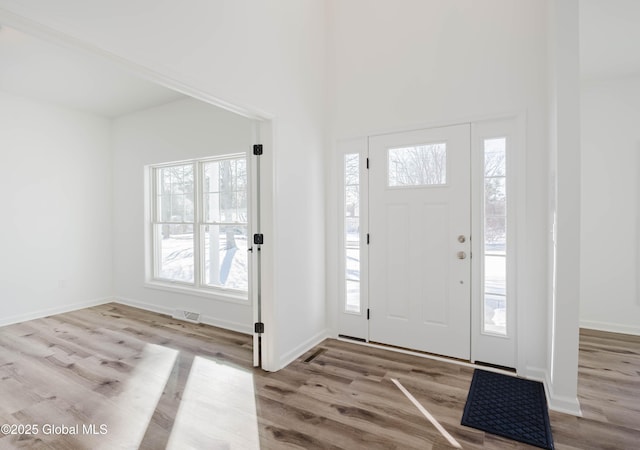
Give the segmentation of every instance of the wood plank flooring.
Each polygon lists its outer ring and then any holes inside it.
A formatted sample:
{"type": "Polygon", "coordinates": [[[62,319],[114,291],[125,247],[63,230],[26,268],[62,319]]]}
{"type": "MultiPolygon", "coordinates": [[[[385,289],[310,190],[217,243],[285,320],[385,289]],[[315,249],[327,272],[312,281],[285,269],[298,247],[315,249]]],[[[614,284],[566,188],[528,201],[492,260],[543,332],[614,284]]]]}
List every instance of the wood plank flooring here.
{"type": "MultiPolygon", "coordinates": [[[[390,380],[396,377],[465,448],[526,449],[531,447],[459,425],[473,370],[466,367],[328,339],[277,374],[251,368],[251,337],[212,327],[181,322],[169,317],[115,304],[109,304],[0,328],[0,424],[13,424],[15,433],[0,433],[0,448],[73,449],[370,449],[445,449],[451,446],[390,380]],[[25,432],[24,425],[32,426],[31,433],[25,432]]],[[[637,449],[640,445],[640,337],[586,331],[581,334],[579,392],[584,418],[550,413],[556,449],[637,449]]]]}

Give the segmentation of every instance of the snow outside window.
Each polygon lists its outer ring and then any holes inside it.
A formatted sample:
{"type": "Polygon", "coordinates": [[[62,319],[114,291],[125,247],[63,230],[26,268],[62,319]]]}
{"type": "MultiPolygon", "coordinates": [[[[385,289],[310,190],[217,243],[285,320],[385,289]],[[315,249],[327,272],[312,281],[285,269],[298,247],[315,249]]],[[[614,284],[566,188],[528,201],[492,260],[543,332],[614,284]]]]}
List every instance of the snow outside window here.
{"type": "Polygon", "coordinates": [[[152,281],[171,285],[230,292],[246,296],[248,289],[248,260],[247,255],[248,233],[248,184],[247,161],[245,155],[231,155],[223,157],[151,167],[152,189],[152,281]]]}

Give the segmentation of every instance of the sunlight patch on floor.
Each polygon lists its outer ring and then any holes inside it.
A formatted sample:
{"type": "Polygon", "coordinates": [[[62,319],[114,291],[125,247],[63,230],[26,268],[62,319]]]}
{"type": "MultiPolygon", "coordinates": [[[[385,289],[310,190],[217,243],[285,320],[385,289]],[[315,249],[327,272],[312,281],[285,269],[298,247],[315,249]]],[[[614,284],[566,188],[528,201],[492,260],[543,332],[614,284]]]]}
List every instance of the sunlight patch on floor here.
{"type": "Polygon", "coordinates": [[[462,449],[462,447],[444,428],[424,407],[415,398],[397,379],[392,378],[391,380],[400,390],[418,409],[432,424],[441,434],[449,443],[454,448],[462,449]]]}
{"type": "Polygon", "coordinates": [[[90,421],[98,427],[102,424],[106,424],[108,432],[104,435],[91,436],[93,443],[92,448],[138,448],[142,440],[172,371],[179,352],[173,349],[153,344],[145,344],[140,357],[137,361],[133,371],[123,382],[123,388],[119,393],[109,399],[90,421]]]}
{"type": "Polygon", "coordinates": [[[245,370],[201,357],[195,356],[180,405],[166,449],[180,449],[223,448],[248,450],[260,448],[254,386],[253,374],[245,370]]]}

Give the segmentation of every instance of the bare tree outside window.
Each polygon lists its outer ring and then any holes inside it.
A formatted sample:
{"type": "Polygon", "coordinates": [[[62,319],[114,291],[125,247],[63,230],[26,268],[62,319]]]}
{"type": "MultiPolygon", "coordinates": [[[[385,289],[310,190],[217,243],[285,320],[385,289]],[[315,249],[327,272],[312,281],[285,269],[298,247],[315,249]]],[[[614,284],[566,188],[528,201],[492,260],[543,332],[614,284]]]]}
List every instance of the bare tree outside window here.
{"type": "Polygon", "coordinates": [[[345,311],[356,313],[360,313],[360,195],[360,154],[344,154],[344,203],[345,207],[344,214],[345,240],[345,311]]]}
{"type": "Polygon", "coordinates": [[[504,150],[504,139],[494,139],[486,141],[484,172],[485,170],[485,241],[489,251],[506,251],[506,154],[504,150]]]}
{"type": "Polygon", "coordinates": [[[388,149],[388,184],[390,187],[399,186],[416,186],[439,185],[446,184],[446,143],[437,143],[408,147],[388,149]]]}
{"type": "Polygon", "coordinates": [[[234,158],[208,162],[204,164],[204,197],[205,219],[204,236],[205,240],[204,251],[204,284],[212,286],[217,286],[235,289],[246,290],[248,286],[246,253],[247,245],[248,222],[247,209],[247,171],[246,158],[234,158]]]}
{"type": "Polygon", "coordinates": [[[194,213],[194,168],[192,163],[173,166],[159,168],[156,173],[157,192],[156,199],[156,234],[163,238],[156,243],[160,255],[157,276],[164,279],[188,282],[194,282],[194,245],[193,241],[194,213]]]}
{"type": "Polygon", "coordinates": [[[224,158],[202,160],[154,168],[154,180],[155,210],[153,216],[154,238],[154,278],[173,282],[178,281],[199,287],[203,286],[218,287],[246,292],[248,288],[248,261],[247,257],[248,231],[248,177],[246,156],[230,155],[224,158]],[[196,250],[200,250],[200,258],[195,258],[196,250]]]}
{"type": "Polygon", "coordinates": [[[506,317],[508,305],[506,280],[507,258],[507,202],[506,179],[506,139],[502,138],[484,139],[484,272],[483,331],[500,335],[506,335],[506,317]]]}

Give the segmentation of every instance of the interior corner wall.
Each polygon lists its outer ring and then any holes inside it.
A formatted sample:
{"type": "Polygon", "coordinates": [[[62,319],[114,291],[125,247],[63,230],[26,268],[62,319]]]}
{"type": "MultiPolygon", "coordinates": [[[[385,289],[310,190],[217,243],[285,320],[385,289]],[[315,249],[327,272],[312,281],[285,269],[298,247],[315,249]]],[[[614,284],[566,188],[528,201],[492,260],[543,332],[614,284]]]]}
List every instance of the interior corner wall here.
{"type": "Polygon", "coordinates": [[[579,345],[580,261],[580,216],[581,200],[580,171],[581,164],[580,143],[580,105],[579,17],[578,0],[549,0],[549,116],[550,126],[549,139],[550,153],[549,176],[550,192],[549,201],[551,232],[547,243],[550,249],[549,265],[550,277],[548,302],[549,320],[547,340],[548,358],[547,384],[551,409],[580,416],[580,407],[577,395],[579,345]]]}
{"type": "Polygon", "coordinates": [[[189,98],[119,117],[114,120],[112,142],[113,147],[114,201],[114,283],[116,295],[120,301],[136,306],[171,314],[177,309],[199,312],[205,322],[234,330],[251,333],[252,313],[250,305],[145,287],[145,166],[149,165],[235,153],[246,153],[252,147],[253,121],[197,100],[189,98]]]}
{"type": "MultiPolygon", "coordinates": [[[[524,264],[518,283],[518,304],[522,338],[518,343],[519,369],[523,375],[538,375],[547,371],[547,251],[548,103],[547,4],[538,0],[485,0],[481,2],[428,0],[414,1],[329,0],[328,48],[329,78],[329,141],[335,146],[336,140],[385,132],[479,120],[489,116],[526,113],[526,184],[526,247],[521,249],[524,264]]],[[[330,247],[338,245],[336,208],[329,208],[327,243],[330,247]]],[[[327,182],[328,205],[336,204],[338,197],[334,182],[327,182]]],[[[338,294],[335,282],[327,285],[328,301],[337,302],[338,294]]],[[[328,261],[328,270],[335,270],[339,250],[333,249],[329,254],[335,262],[328,261]]],[[[335,156],[327,155],[327,167],[336,172],[335,156]]],[[[334,172],[326,179],[336,181],[334,172]]]]}
{"type": "Polygon", "coordinates": [[[112,199],[111,154],[109,144],[110,122],[104,118],[19,97],[0,91],[0,189],[3,193],[0,245],[2,256],[0,267],[0,293],[3,309],[0,325],[22,321],[105,302],[112,297],[112,199]]]}
{"type": "Polygon", "coordinates": [[[582,85],[581,98],[582,198],[581,223],[581,290],[580,323],[582,327],[608,331],[640,335],[640,293],[638,283],[640,279],[640,128],[640,77],[615,80],[603,80],[582,85]]]}
{"type": "Polygon", "coordinates": [[[273,206],[269,212],[274,231],[272,247],[274,266],[273,291],[269,293],[272,323],[264,325],[272,331],[267,338],[271,350],[266,366],[275,371],[325,337],[326,323],[324,269],[325,254],[324,197],[325,27],[325,2],[316,0],[283,0],[264,2],[249,0],[190,0],[186,2],[158,2],[154,0],[112,0],[108,2],[88,2],[81,0],[0,0],[0,15],[10,15],[21,24],[52,31],[86,47],[116,57],[117,61],[131,64],[230,104],[252,111],[264,111],[273,121],[273,206]]]}

